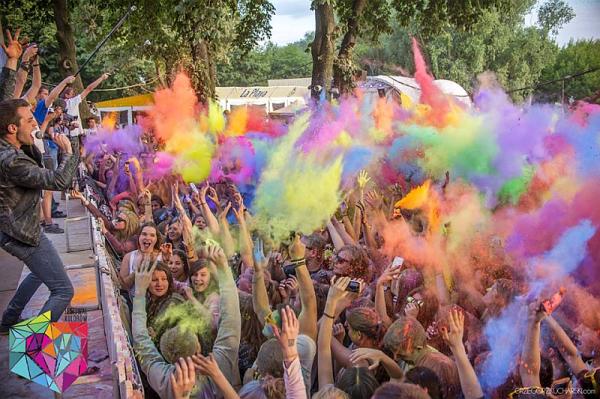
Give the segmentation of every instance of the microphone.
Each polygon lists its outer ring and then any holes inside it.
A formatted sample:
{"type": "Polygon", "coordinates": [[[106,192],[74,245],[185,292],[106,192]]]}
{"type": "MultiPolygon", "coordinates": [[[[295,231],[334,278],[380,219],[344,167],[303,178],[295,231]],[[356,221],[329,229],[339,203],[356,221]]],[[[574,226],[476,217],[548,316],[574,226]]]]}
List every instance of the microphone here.
{"type": "Polygon", "coordinates": [[[39,139],[43,139],[44,135],[44,134],[40,129],[36,129],[33,133],[36,138],[39,139]]]}

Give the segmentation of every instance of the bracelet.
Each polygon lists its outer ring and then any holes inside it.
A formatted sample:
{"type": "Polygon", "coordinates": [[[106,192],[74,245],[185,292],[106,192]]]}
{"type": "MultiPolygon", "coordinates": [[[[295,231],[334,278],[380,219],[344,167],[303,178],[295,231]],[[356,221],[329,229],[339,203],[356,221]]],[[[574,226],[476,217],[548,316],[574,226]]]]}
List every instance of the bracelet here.
{"type": "Polygon", "coordinates": [[[290,260],[290,263],[294,264],[299,263],[305,262],[306,260],[306,258],[300,258],[298,259],[290,260]]]}
{"type": "Polygon", "coordinates": [[[292,264],[295,270],[296,268],[297,270],[297,268],[302,266],[306,266],[306,262],[304,261],[296,263],[294,263],[292,264]]]}
{"type": "Polygon", "coordinates": [[[30,66],[35,67],[40,66],[40,65],[38,62],[37,64],[33,64],[30,66]]]}
{"type": "Polygon", "coordinates": [[[323,315],[331,319],[332,320],[336,319],[332,316],[324,312],[323,315]]]}

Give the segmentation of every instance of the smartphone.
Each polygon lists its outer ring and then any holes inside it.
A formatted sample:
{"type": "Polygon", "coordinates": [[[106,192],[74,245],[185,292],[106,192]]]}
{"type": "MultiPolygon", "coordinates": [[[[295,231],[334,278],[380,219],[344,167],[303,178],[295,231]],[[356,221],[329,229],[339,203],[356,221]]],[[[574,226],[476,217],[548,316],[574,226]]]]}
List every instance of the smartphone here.
{"type": "Polygon", "coordinates": [[[402,257],[396,256],[393,260],[392,264],[392,268],[394,268],[399,267],[403,265],[404,260],[402,257]]]}
{"type": "Polygon", "coordinates": [[[292,276],[296,276],[296,270],[294,266],[295,265],[288,265],[283,268],[285,274],[287,278],[290,278],[292,276]]]}
{"type": "Polygon", "coordinates": [[[346,291],[355,293],[359,293],[360,289],[360,283],[357,281],[351,280],[346,288],[346,291]]]}

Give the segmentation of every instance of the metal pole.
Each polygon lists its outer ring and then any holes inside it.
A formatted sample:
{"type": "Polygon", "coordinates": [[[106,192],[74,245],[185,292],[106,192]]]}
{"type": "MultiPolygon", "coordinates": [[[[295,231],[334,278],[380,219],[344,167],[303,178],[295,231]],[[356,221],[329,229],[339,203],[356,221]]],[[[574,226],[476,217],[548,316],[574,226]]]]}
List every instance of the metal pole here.
{"type": "Polygon", "coordinates": [[[130,14],[138,8],[135,6],[131,6],[127,12],[117,23],[108,34],[97,46],[92,53],[79,69],[74,75],[76,77],[96,54],[99,50],[116,31],[125,21],[130,14]]]}

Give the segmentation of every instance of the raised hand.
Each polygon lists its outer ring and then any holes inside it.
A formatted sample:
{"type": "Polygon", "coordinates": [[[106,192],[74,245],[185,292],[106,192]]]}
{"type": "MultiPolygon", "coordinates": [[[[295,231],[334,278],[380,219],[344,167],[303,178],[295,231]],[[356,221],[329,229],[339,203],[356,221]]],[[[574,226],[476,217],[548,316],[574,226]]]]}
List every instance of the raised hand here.
{"type": "Polygon", "coordinates": [[[181,358],[175,363],[175,369],[169,377],[174,398],[179,399],[185,399],[189,398],[196,381],[195,365],[191,357],[181,358]]]}
{"type": "Polygon", "coordinates": [[[420,309],[418,304],[414,302],[413,303],[409,303],[405,305],[404,311],[405,315],[410,317],[417,318],[420,309]]]}
{"type": "Polygon", "coordinates": [[[31,45],[27,47],[23,53],[22,60],[22,62],[27,62],[36,57],[37,57],[38,49],[37,45],[31,45]]]}
{"type": "Polygon", "coordinates": [[[160,250],[163,256],[163,260],[164,259],[168,261],[170,258],[173,252],[172,245],[171,243],[164,243],[160,245],[160,250]]]}
{"type": "Polygon", "coordinates": [[[284,355],[284,360],[289,362],[293,360],[298,356],[296,343],[299,332],[299,322],[293,310],[290,306],[287,306],[280,310],[281,320],[281,331],[277,326],[273,326],[273,332],[281,347],[284,355]]]}
{"type": "MultiPolygon", "coordinates": [[[[222,220],[227,218],[227,214],[228,214],[232,207],[232,203],[230,202],[228,202],[227,206],[218,213],[218,216],[219,220],[222,220]]],[[[237,216],[235,209],[234,208],[234,212],[236,215],[237,216]]]]}
{"type": "Polygon", "coordinates": [[[6,31],[6,44],[2,43],[1,45],[9,59],[16,59],[20,58],[23,52],[22,46],[20,42],[18,41],[20,33],[20,29],[16,30],[14,38],[13,37],[8,29],[6,31]]]}
{"type": "Polygon", "coordinates": [[[449,313],[447,319],[447,327],[443,326],[441,329],[441,333],[442,337],[448,346],[452,348],[460,347],[463,343],[462,341],[464,332],[464,314],[457,309],[452,309],[449,313]]]}
{"type": "Polygon", "coordinates": [[[363,191],[367,184],[371,179],[366,171],[367,170],[361,170],[358,175],[357,179],[357,183],[360,190],[363,191]]]}
{"type": "Polygon", "coordinates": [[[222,248],[217,245],[206,245],[202,250],[203,257],[205,257],[208,261],[214,265],[219,269],[227,268],[228,264],[227,259],[222,248]]]}
{"type": "Polygon", "coordinates": [[[376,210],[380,209],[383,203],[382,200],[381,196],[375,191],[371,191],[366,194],[365,199],[365,200],[369,205],[372,209],[376,210]]]}
{"type": "Polygon", "coordinates": [[[301,242],[299,234],[296,234],[289,248],[289,253],[292,259],[292,260],[301,259],[305,257],[305,253],[306,249],[305,245],[301,242]]]}
{"type": "Polygon", "coordinates": [[[154,260],[154,262],[150,256],[144,256],[143,260],[137,267],[135,273],[135,287],[136,295],[145,295],[147,289],[152,279],[152,274],[159,260],[154,260]]]}
{"type": "Polygon", "coordinates": [[[192,359],[197,370],[203,374],[214,379],[222,374],[222,372],[219,367],[215,359],[214,358],[213,354],[209,354],[207,357],[200,355],[193,355],[192,359]]]}
{"type": "Polygon", "coordinates": [[[350,277],[345,276],[343,277],[338,277],[334,276],[331,281],[331,284],[328,293],[327,301],[332,301],[336,302],[345,297],[349,295],[346,289],[351,280],[350,277]]]}
{"type": "Polygon", "coordinates": [[[255,272],[262,272],[266,268],[267,264],[267,260],[264,253],[264,243],[262,239],[257,238],[253,246],[253,252],[254,264],[255,272]]]}
{"type": "Polygon", "coordinates": [[[378,279],[377,282],[378,285],[385,285],[389,284],[393,281],[398,279],[401,273],[401,265],[395,266],[391,265],[387,268],[386,268],[378,279]]]}
{"type": "Polygon", "coordinates": [[[337,323],[333,325],[332,335],[335,338],[340,342],[343,342],[346,332],[344,327],[342,323],[337,323]]]}

